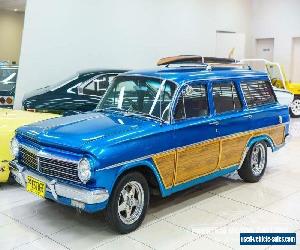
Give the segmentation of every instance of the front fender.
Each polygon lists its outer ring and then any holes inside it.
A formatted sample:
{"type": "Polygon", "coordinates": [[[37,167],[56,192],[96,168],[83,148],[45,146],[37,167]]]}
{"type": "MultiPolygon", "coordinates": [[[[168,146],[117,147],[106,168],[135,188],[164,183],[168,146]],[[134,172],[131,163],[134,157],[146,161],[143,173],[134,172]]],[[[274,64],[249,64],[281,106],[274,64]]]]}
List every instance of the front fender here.
{"type": "Polygon", "coordinates": [[[121,175],[128,171],[133,170],[136,168],[146,168],[152,172],[155,177],[159,187],[161,193],[163,197],[166,196],[166,190],[163,183],[160,175],[152,159],[148,157],[148,159],[139,160],[132,162],[126,163],[122,165],[118,166],[112,166],[107,168],[101,169],[100,168],[97,172],[98,177],[95,178],[99,179],[99,181],[98,185],[104,187],[111,193],[117,181],[121,175]]]}
{"type": "Polygon", "coordinates": [[[160,191],[163,196],[164,196],[165,190],[164,185],[162,181],[161,177],[152,159],[151,158],[149,159],[143,160],[127,164],[124,165],[118,169],[117,175],[117,179],[125,172],[133,169],[139,167],[144,167],[149,169],[154,175],[156,179],[159,186],[160,191]]]}

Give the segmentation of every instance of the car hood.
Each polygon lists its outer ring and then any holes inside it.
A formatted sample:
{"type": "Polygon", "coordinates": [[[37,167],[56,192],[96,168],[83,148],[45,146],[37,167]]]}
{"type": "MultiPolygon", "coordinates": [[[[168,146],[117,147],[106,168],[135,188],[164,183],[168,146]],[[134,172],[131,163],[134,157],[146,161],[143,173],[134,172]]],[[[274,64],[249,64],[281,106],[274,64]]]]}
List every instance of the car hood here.
{"type": "Polygon", "coordinates": [[[158,124],[157,122],[134,116],[128,116],[118,113],[89,112],[82,114],[58,118],[40,122],[20,128],[18,132],[26,136],[43,144],[66,148],[67,149],[82,150],[86,150],[91,144],[99,146],[98,141],[101,141],[101,147],[104,147],[106,143],[116,143],[120,139],[126,137],[130,137],[143,132],[148,128],[152,127],[158,124]]]}

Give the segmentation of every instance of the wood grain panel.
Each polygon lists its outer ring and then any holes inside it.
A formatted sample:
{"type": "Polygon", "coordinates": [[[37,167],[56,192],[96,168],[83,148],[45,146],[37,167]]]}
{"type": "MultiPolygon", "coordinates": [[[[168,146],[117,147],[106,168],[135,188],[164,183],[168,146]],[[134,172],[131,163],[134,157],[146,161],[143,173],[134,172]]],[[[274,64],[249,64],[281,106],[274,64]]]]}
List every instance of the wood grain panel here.
{"type": "Polygon", "coordinates": [[[223,139],[221,141],[221,153],[218,167],[222,169],[226,168],[231,166],[240,164],[241,159],[244,151],[246,147],[248,141],[251,137],[251,134],[240,134],[240,135],[229,138],[223,139]]]}
{"type": "Polygon", "coordinates": [[[175,184],[182,183],[203,175],[213,172],[217,168],[220,150],[220,143],[218,139],[214,141],[208,142],[190,146],[189,147],[181,148],[177,150],[177,164],[176,171],[175,184]]]}
{"type": "Polygon", "coordinates": [[[153,160],[159,172],[163,182],[163,183],[166,189],[172,186],[173,185],[174,173],[175,170],[176,150],[168,152],[159,154],[153,156],[153,160]]]}
{"type": "Polygon", "coordinates": [[[274,143],[278,146],[284,143],[285,131],[285,126],[283,124],[271,128],[263,129],[254,133],[256,136],[265,134],[270,136],[274,143]]]}
{"type": "Polygon", "coordinates": [[[221,139],[217,138],[213,140],[182,148],[153,156],[153,160],[161,176],[165,187],[168,188],[194,179],[231,166],[240,164],[245,149],[249,140],[253,137],[261,135],[269,135],[277,146],[284,143],[285,129],[285,125],[279,125],[269,128],[264,128],[260,130],[237,134],[233,136],[221,139]]]}

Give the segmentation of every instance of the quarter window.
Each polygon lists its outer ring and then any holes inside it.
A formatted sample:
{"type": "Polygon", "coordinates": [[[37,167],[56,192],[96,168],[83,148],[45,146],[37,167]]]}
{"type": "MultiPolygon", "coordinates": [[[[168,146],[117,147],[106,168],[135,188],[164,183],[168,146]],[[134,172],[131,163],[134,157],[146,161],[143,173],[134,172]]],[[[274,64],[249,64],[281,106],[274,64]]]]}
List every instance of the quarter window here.
{"type": "Polygon", "coordinates": [[[242,82],[241,85],[244,94],[248,107],[254,107],[272,103],[276,102],[276,99],[270,82],[268,81],[250,81],[248,82],[242,82]]]}
{"type": "Polygon", "coordinates": [[[241,110],[242,105],[240,99],[239,99],[237,91],[233,82],[224,82],[222,83],[213,83],[213,97],[216,113],[219,114],[227,112],[229,112],[241,110]]]}
{"type": "Polygon", "coordinates": [[[101,76],[94,78],[85,84],[82,88],[82,94],[85,95],[94,95],[103,96],[106,91],[110,83],[115,76],[105,75],[101,75],[101,76]]]}
{"type": "Polygon", "coordinates": [[[207,93],[205,85],[201,84],[196,84],[192,86],[190,84],[181,94],[178,100],[178,102],[175,111],[175,119],[178,120],[189,118],[207,116],[208,114],[208,108],[207,93]]]}

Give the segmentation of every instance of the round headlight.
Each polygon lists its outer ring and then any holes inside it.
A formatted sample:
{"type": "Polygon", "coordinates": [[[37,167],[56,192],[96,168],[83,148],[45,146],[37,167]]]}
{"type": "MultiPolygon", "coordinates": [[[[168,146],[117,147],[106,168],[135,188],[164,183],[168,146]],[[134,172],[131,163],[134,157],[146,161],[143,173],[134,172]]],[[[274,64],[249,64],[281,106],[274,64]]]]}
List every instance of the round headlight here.
{"type": "Polygon", "coordinates": [[[91,175],[91,165],[89,160],[85,158],[84,158],[80,160],[78,166],[78,176],[80,180],[84,183],[85,183],[90,179],[91,175]]]}
{"type": "Polygon", "coordinates": [[[11,142],[11,152],[12,154],[15,158],[18,157],[19,151],[19,144],[18,140],[14,137],[11,142]]]}

